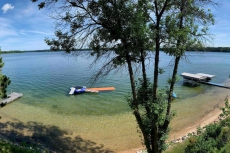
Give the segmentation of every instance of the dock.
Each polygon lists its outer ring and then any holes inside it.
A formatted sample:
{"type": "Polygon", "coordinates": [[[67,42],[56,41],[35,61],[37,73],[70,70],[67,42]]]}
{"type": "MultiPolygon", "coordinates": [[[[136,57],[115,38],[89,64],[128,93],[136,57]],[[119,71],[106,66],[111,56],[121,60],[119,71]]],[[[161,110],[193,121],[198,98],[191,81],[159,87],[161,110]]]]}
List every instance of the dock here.
{"type": "Polygon", "coordinates": [[[195,75],[199,75],[205,77],[209,80],[210,80],[216,76],[214,75],[206,74],[202,73],[198,73],[195,75]]]}
{"type": "Polygon", "coordinates": [[[183,72],[185,73],[181,73],[181,77],[182,76],[184,80],[183,79],[184,84],[188,84],[192,86],[196,86],[200,85],[200,82],[209,82],[211,79],[215,77],[215,75],[206,74],[202,73],[192,74],[193,73],[189,73],[183,72]]]}
{"type": "Polygon", "coordinates": [[[1,106],[3,104],[7,104],[23,96],[23,94],[14,92],[10,94],[9,94],[6,99],[4,99],[0,102],[1,106]]]}
{"type": "Polygon", "coordinates": [[[206,77],[201,75],[188,73],[185,72],[180,75],[184,78],[185,82],[186,80],[199,81],[203,81],[207,78],[206,77]]]}
{"type": "Polygon", "coordinates": [[[183,72],[185,73],[181,73],[181,75],[184,79],[196,81],[206,81],[206,82],[211,80],[211,79],[215,77],[215,75],[206,74],[202,73],[192,74],[193,73],[189,73],[183,72]]]}
{"type": "Polygon", "coordinates": [[[207,85],[211,85],[223,88],[230,89],[230,86],[226,86],[222,84],[220,84],[209,82],[205,82],[201,81],[200,83],[207,84],[207,85]]]}
{"type": "Polygon", "coordinates": [[[187,82],[189,85],[196,86],[200,84],[200,83],[210,85],[219,87],[224,88],[230,89],[230,86],[226,86],[222,84],[215,83],[209,82],[211,79],[215,77],[215,75],[206,74],[202,73],[193,74],[184,72],[185,73],[181,73],[181,75],[184,79],[184,81],[185,85],[187,82]]]}

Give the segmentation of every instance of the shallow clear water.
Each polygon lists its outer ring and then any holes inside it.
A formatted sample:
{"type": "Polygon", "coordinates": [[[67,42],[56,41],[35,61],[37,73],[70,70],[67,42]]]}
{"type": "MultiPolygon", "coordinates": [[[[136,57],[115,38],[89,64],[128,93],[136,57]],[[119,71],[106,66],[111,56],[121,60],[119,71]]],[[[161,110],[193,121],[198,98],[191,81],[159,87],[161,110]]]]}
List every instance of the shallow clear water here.
{"type": "MultiPolygon", "coordinates": [[[[93,85],[91,84],[87,84],[89,78],[93,72],[93,70],[88,70],[88,66],[92,61],[92,59],[87,59],[79,58],[77,59],[66,56],[65,57],[63,52],[50,52],[46,53],[33,53],[11,54],[6,54],[2,55],[5,63],[3,73],[10,77],[12,83],[8,88],[8,92],[14,91],[23,93],[24,95],[20,100],[20,102],[29,105],[41,107],[57,113],[72,114],[99,114],[97,115],[119,113],[129,110],[125,101],[125,96],[129,91],[130,88],[128,74],[123,71],[123,74],[111,74],[102,82],[93,85]],[[102,92],[98,94],[84,94],[72,96],[68,96],[69,88],[78,85],[85,85],[88,87],[93,87],[114,86],[117,90],[109,92],[102,92]]],[[[197,53],[189,52],[186,56],[190,61],[182,60],[179,69],[178,74],[183,72],[196,73],[201,72],[216,75],[212,82],[220,83],[224,82],[230,76],[230,54],[226,53],[197,53]]],[[[194,96],[203,92],[213,87],[203,85],[195,88],[186,87],[182,85],[183,78],[176,84],[175,91],[181,98],[185,98],[189,96],[194,96]]],[[[172,71],[172,67],[169,62],[173,59],[162,53],[161,55],[162,59],[160,63],[160,67],[165,69],[165,73],[159,76],[159,85],[163,88],[166,84],[167,78],[170,77],[172,71]]],[[[151,77],[152,69],[151,63],[147,71],[151,77]]]]}
{"type": "Polygon", "coordinates": [[[19,101],[25,104],[40,107],[56,113],[69,114],[92,114],[96,115],[118,113],[129,110],[128,109],[124,100],[124,96],[129,87],[127,82],[123,78],[118,75],[114,77],[109,76],[106,80],[95,85],[87,84],[89,78],[92,71],[87,70],[91,61],[82,58],[76,59],[70,57],[64,56],[63,52],[51,53],[33,53],[13,54],[3,55],[3,59],[5,63],[3,73],[10,77],[12,82],[8,89],[9,92],[14,91],[23,93],[24,95],[19,101]],[[72,96],[68,96],[69,88],[78,85],[84,85],[88,87],[92,87],[115,86],[116,90],[109,92],[101,92],[98,94],[84,94],[72,96]]]}
{"type": "MultiPolygon", "coordinates": [[[[8,88],[8,92],[20,92],[25,95],[8,106],[1,109],[1,112],[13,118],[23,122],[35,121],[47,125],[54,125],[81,136],[86,139],[92,140],[98,143],[104,144],[108,147],[115,150],[124,149],[135,147],[138,143],[139,136],[133,136],[136,131],[135,121],[126,102],[125,97],[130,90],[130,87],[128,74],[125,70],[120,73],[112,73],[104,80],[96,84],[91,84],[87,83],[89,78],[93,72],[93,70],[88,70],[88,66],[92,62],[93,58],[85,59],[80,57],[77,59],[70,57],[64,55],[64,52],[46,52],[40,53],[7,54],[1,55],[5,64],[3,70],[3,74],[7,75],[11,80],[11,84],[8,88]],[[117,89],[115,91],[95,93],[88,93],[77,95],[68,95],[69,87],[77,85],[84,85],[88,87],[96,87],[113,86],[117,89]],[[134,140],[129,139],[131,134],[134,140]]],[[[217,76],[211,82],[220,83],[224,83],[229,80],[230,70],[230,53],[204,53],[188,52],[180,64],[178,74],[183,72],[194,73],[205,73],[217,76]]],[[[183,86],[183,79],[176,83],[174,92],[181,98],[175,100],[173,105],[176,110],[185,107],[196,110],[201,105],[197,102],[193,104],[195,96],[195,101],[199,100],[199,95],[206,103],[212,99],[213,94],[219,94],[224,92],[216,87],[212,87],[207,85],[202,85],[194,88],[183,86]]],[[[159,86],[163,88],[166,84],[167,78],[171,76],[172,68],[169,64],[173,58],[161,53],[160,67],[164,69],[165,73],[159,76],[159,86]]],[[[152,77],[153,69],[151,62],[148,69],[148,74],[152,77]]],[[[100,67],[100,64],[93,69],[100,67]]]]}

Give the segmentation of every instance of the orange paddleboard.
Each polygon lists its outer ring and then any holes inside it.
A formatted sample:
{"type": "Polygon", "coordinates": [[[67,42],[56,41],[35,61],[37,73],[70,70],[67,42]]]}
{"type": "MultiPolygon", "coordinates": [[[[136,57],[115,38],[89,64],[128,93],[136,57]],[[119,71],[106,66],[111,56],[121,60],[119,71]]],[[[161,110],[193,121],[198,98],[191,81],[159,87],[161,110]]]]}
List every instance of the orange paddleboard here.
{"type": "Polygon", "coordinates": [[[115,90],[115,88],[113,87],[102,87],[98,88],[86,88],[89,90],[102,91],[108,91],[115,90]]]}

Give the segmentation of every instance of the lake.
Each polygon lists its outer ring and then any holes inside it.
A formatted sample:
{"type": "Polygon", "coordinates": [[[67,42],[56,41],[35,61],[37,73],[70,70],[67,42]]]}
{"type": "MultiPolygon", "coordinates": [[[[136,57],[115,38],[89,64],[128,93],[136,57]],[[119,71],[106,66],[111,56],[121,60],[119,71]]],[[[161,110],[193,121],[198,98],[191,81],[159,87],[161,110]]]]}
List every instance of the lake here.
{"type": "MultiPolygon", "coordinates": [[[[85,59],[81,57],[75,58],[70,56],[66,56],[63,52],[34,52],[32,53],[6,54],[1,55],[5,64],[2,73],[10,77],[11,83],[7,90],[9,94],[11,91],[23,93],[23,97],[5,107],[1,108],[0,113],[2,117],[2,122],[7,122],[8,126],[13,129],[19,127],[17,132],[21,134],[33,136],[37,134],[36,141],[45,143],[48,146],[62,152],[67,151],[73,152],[79,148],[83,151],[91,152],[92,147],[95,152],[107,150],[110,151],[120,151],[140,146],[140,139],[138,134],[134,117],[131,112],[125,99],[125,97],[130,91],[129,77],[126,69],[124,68],[118,73],[113,72],[100,82],[94,84],[88,83],[90,77],[97,68],[101,66],[101,63],[89,70],[89,64],[93,61],[93,57],[85,59]],[[89,87],[98,87],[113,86],[117,89],[114,91],[96,93],[88,93],[76,95],[68,95],[69,88],[77,85],[81,85],[89,87]],[[46,135],[47,139],[43,140],[46,135]]],[[[173,120],[172,127],[173,132],[195,121],[209,111],[212,110],[215,105],[223,103],[223,99],[230,93],[230,90],[206,85],[201,85],[197,87],[187,87],[183,85],[183,80],[180,76],[180,81],[176,83],[174,92],[180,97],[173,102],[173,109],[177,111],[177,117],[173,120]]],[[[181,62],[179,68],[178,75],[183,72],[194,73],[204,73],[216,75],[212,82],[230,85],[230,54],[209,52],[200,53],[194,52],[187,52],[186,56],[181,62]]],[[[171,65],[172,57],[169,57],[163,53],[161,53],[160,67],[166,72],[159,76],[159,87],[164,87],[173,70],[171,65]]],[[[153,64],[149,63],[148,69],[148,73],[152,78],[153,68],[153,64]]]]}

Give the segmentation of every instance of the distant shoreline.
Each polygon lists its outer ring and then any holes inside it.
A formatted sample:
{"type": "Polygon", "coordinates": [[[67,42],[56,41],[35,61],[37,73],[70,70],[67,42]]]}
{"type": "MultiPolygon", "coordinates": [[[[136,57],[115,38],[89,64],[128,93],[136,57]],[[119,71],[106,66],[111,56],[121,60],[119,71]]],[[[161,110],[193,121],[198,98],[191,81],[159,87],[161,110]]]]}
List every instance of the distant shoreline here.
{"type": "MultiPolygon", "coordinates": [[[[37,50],[25,51],[15,50],[13,51],[0,51],[0,54],[5,54],[20,53],[25,53],[40,52],[61,52],[65,50],[37,50]]],[[[87,51],[91,49],[77,49],[79,50],[74,50],[77,51],[87,51]]]]}
{"type": "MultiPolygon", "coordinates": [[[[195,48],[197,49],[192,48],[188,48],[187,51],[196,52],[219,52],[230,53],[230,47],[208,47],[204,48],[195,48]]],[[[29,50],[23,51],[19,50],[7,51],[0,51],[0,54],[5,54],[20,53],[36,52],[56,52],[65,51],[63,50],[51,50],[48,49],[44,50],[35,50],[27,51],[29,50]]],[[[92,49],[87,48],[85,49],[77,49],[74,51],[88,51],[92,49]]],[[[162,51],[167,50],[166,48],[161,48],[162,51]]]]}
{"type": "MultiPolygon", "coordinates": [[[[230,53],[230,47],[207,47],[203,48],[188,48],[185,50],[189,51],[193,52],[191,51],[198,52],[223,52],[230,53]]],[[[165,50],[165,51],[169,49],[163,48],[161,48],[161,50],[165,50]]]]}

